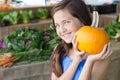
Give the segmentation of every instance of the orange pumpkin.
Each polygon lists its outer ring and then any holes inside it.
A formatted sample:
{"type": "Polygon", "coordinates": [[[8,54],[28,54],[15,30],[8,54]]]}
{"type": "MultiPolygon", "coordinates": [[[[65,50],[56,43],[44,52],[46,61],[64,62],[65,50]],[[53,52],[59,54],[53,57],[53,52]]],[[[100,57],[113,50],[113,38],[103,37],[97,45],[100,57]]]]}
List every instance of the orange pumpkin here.
{"type": "Polygon", "coordinates": [[[76,40],[78,43],[78,48],[80,51],[84,51],[90,54],[97,54],[101,52],[105,44],[106,44],[110,41],[109,40],[107,33],[102,29],[89,26],[84,26],[78,30],[76,36],[76,40]]]}

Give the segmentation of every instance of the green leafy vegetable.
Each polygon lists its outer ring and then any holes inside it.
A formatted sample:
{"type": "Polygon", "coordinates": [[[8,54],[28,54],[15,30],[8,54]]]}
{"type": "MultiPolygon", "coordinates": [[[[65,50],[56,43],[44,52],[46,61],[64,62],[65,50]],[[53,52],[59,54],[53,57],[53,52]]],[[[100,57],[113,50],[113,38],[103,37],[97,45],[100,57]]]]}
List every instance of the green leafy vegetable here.
{"type": "Polygon", "coordinates": [[[14,25],[18,23],[19,20],[18,13],[17,11],[14,11],[10,13],[3,17],[3,20],[7,20],[12,24],[14,25]]]}
{"type": "Polygon", "coordinates": [[[118,32],[119,34],[120,32],[120,22],[114,21],[111,22],[111,23],[104,27],[105,31],[107,32],[110,39],[116,39],[118,37],[116,36],[118,32]]]}
{"type": "Polygon", "coordinates": [[[41,8],[37,10],[37,14],[38,12],[37,16],[41,19],[45,19],[49,17],[49,13],[48,9],[41,8]]]}
{"type": "MultiPolygon", "coordinates": [[[[13,32],[9,35],[4,38],[4,40],[7,46],[7,50],[2,50],[5,52],[10,52],[15,55],[19,57],[19,59],[20,57],[19,62],[26,61],[30,62],[37,61],[42,61],[49,60],[54,47],[55,47],[56,44],[61,40],[57,35],[55,31],[55,27],[52,25],[49,26],[49,27],[42,30],[43,29],[39,30],[34,28],[30,28],[26,29],[20,28],[13,32]]],[[[0,51],[2,51],[1,49],[0,51]]]]}
{"type": "Polygon", "coordinates": [[[38,43],[39,45],[41,41],[41,37],[42,35],[39,30],[35,29],[23,29],[21,28],[17,30],[9,35],[4,38],[6,39],[4,39],[9,49],[12,49],[16,51],[23,51],[28,50],[32,48],[38,48],[39,47],[38,43]]]}
{"type": "Polygon", "coordinates": [[[7,12],[0,12],[0,20],[2,20],[4,16],[8,15],[7,14],[7,12]]]}
{"type": "Polygon", "coordinates": [[[20,20],[22,20],[22,23],[27,24],[25,23],[29,23],[29,16],[28,11],[22,10],[20,10],[19,13],[20,20]]]}

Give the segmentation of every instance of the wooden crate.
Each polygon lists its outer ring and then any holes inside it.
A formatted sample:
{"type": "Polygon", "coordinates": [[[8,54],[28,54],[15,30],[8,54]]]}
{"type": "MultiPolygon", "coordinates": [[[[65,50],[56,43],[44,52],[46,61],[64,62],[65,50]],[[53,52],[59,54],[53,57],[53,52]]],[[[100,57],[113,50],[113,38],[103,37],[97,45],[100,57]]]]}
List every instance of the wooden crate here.
{"type": "Polygon", "coordinates": [[[10,68],[0,68],[0,80],[50,80],[51,72],[51,70],[50,61],[44,61],[46,62],[42,62],[29,64],[24,65],[14,66],[10,68]]]}
{"type": "Polygon", "coordinates": [[[50,5],[52,6],[35,6],[23,7],[17,7],[17,6],[12,9],[10,9],[0,10],[0,12],[4,12],[2,11],[9,12],[22,10],[31,10],[35,11],[40,8],[48,9],[49,11],[55,6],[50,5]]]}

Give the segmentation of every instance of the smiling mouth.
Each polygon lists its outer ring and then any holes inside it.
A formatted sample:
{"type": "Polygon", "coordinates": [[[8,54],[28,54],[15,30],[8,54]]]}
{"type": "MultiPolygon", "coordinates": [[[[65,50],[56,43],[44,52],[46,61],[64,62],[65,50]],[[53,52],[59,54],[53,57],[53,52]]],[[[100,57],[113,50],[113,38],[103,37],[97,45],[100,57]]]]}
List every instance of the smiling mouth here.
{"type": "Polygon", "coordinates": [[[67,33],[62,36],[65,38],[66,38],[70,37],[71,33],[67,33]]]}

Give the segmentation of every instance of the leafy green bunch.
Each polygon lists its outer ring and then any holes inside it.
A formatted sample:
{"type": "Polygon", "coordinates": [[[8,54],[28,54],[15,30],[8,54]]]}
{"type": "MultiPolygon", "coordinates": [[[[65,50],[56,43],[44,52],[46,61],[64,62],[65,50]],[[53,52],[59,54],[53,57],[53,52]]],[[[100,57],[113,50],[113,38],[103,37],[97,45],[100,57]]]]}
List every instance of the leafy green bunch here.
{"type": "Polygon", "coordinates": [[[113,40],[117,38],[118,37],[117,34],[120,34],[120,22],[116,21],[112,21],[112,22],[105,26],[104,28],[106,32],[107,32],[110,39],[113,40]]]}
{"type": "Polygon", "coordinates": [[[20,28],[18,29],[10,34],[11,35],[5,36],[5,39],[4,40],[7,45],[8,48],[16,51],[23,51],[35,48],[39,48],[39,47],[38,43],[39,45],[42,40],[41,37],[42,35],[40,31],[36,29],[29,29],[31,28],[27,29],[20,28]]]}
{"type": "Polygon", "coordinates": [[[19,57],[20,59],[19,58],[20,63],[22,61],[31,61],[29,62],[38,61],[42,61],[49,60],[54,47],[55,47],[56,44],[61,40],[57,35],[55,31],[55,27],[52,25],[50,25],[50,26],[44,29],[39,30],[34,28],[27,28],[29,29],[20,28],[10,34],[11,35],[5,36],[4,40],[7,46],[7,52],[10,52],[15,55],[19,57]]]}

